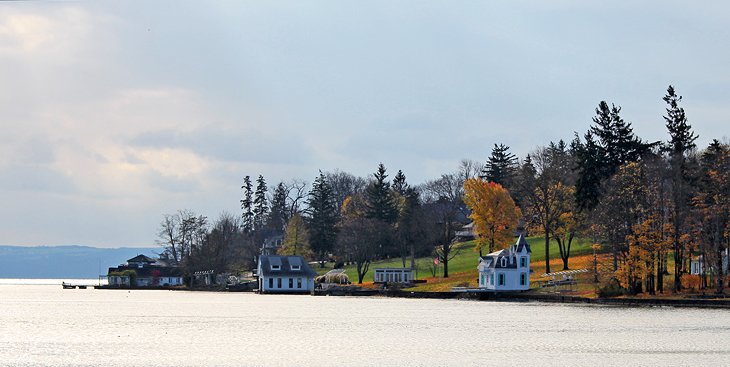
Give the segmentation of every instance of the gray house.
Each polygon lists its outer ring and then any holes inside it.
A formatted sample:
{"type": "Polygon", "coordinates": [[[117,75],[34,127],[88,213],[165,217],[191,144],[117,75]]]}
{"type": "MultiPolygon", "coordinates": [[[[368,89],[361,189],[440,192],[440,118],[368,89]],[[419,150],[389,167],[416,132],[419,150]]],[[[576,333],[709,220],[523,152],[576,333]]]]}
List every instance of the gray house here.
{"type": "Polygon", "coordinates": [[[314,288],[314,277],[318,275],[301,256],[285,256],[263,255],[259,257],[257,272],[258,276],[258,291],[261,293],[310,293],[314,288]]]}

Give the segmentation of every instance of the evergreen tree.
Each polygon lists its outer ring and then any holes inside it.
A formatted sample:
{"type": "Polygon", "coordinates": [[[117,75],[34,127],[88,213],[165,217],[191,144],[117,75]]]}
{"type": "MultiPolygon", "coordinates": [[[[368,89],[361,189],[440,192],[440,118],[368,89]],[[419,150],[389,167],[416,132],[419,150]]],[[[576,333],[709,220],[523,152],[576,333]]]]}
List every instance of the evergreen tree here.
{"type": "Polygon", "coordinates": [[[589,130],[584,136],[586,142],[581,142],[577,134],[572,143],[572,149],[576,157],[576,165],[577,175],[575,197],[577,206],[579,210],[590,210],[596,207],[599,202],[601,190],[601,182],[604,169],[600,147],[594,138],[592,133],[589,130]]]}
{"type": "Polygon", "coordinates": [[[277,232],[283,231],[285,225],[288,221],[287,191],[283,182],[280,182],[274,190],[270,206],[271,207],[267,222],[267,226],[277,232]]]}
{"type": "Polygon", "coordinates": [[[409,187],[406,181],[406,177],[405,176],[401,170],[398,170],[398,171],[395,177],[394,176],[392,187],[395,192],[402,196],[405,195],[406,191],[410,188],[409,187]]]}
{"type": "Polygon", "coordinates": [[[693,131],[687,121],[684,109],[678,106],[683,97],[677,95],[674,89],[670,84],[663,99],[668,105],[666,109],[667,114],[664,118],[670,137],[667,148],[669,152],[674,208],[672,222],[674,227],[673,242],[675,262],[674,277],[674,284],[675,290],[681,289],[681,277],[684,270],[682,266],[684,257],[684,249],[680,242],[681,231],[684,220],[688,214],[689,202],[691,195],[691,179],[687,165],[687,154],[696,147],[695,142],[698,136],[693,131]]]}
{"type": "Polygon", "coordinates": [[[515,175],[517,168],[517,159],[515,155],[509,152],[509,146],[501,144],[495,144],[480,177],[487,180],[487,181],[497,183],[510,190],[514,174],[515,175]]]}
{"type": "Polygon", "coordinates": [[[253,209],[254,219],[254,229],[259,230],[263,228],[266,223],[266,217],[268,213],[268,203],[266,195],[268,190],[264,177],[262,175],[258,175],[257,184],[256,190],[254,196],[254,205],[253,209]]]}
{"type": "Polygon", "coordinates": [[[251,181],[249,176],[244,176],[244,183],[241,187],[244,192],[244,197],[241,201],[241,209],[243,210],[242,219],[242,227],[245,233],[249,233],[253,232],[254,226],[253,199],[253,190],[251,181]]]}
{"type": "Polygon", "coordinates": [[[329,254],[332,250],[337,237],[336,226],[338,220],[337,205],[334,201],[333,192],[321,170],[320,175],[314,182],[311,190],[309,194],[308,206],[309,222],[309,242],[312,249],[320,262],[322,268],[327,260],[329,254]]]}
{"type": "Polygon", "coordinates": [[[366,208],[366,217],[374,219],[380,220],[386,223],[394,223],[397,219],[398,214],[396,204],[390,189],[390,185],[387,180],[386,167],[380,162],[377,172],[373,174],[375,180],[370,183],[365,190],[366,208]]]}
{"type": "Polygon", "coordinates": [[[633,129],[630,122],[626,122],[620,115],[621,107],[613,105],[609,106],[607,102],[601,101],[596,109],[596,116],[592,119],[594,124],[585,135],[585,144],[576,139],[573,146],[577,159],[577,168],[578,174],[576,188],[576,195],[579,209],[593,209],[598,203],[602,194],[601,189],[601,184],[617,172],[620,167],[628,163],[637,161],[658,143],[646,143],[634,134],[633,129]]]}

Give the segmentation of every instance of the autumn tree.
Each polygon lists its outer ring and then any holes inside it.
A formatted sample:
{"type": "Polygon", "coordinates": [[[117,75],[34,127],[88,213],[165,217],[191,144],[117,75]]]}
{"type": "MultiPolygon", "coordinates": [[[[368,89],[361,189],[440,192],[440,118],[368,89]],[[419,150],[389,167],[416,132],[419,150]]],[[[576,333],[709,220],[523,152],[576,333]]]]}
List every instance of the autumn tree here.
{"type": "Polygon", "coordinates": [[[387,238],[392,232],[383,228],[389,225],[380,220],[366,216],[367,206],[361,193],[345,200],[342,206],[341,215],[341,220],[338,224],[337,244],[338,242],[337,250],[340,256],[355,264],[359,284],[361,284],[370,267],[371,262],[377,255],[380,243],[391,240],[387,238]]]}
{"type": "Polygon", "coordinates": [[[478,250],[481,258],[483,249],[486,244],[489,253],[494,251],[497,246],[504,247],[514,236],[515,229],[521,216],[521,212],[512,199],[508,191],[496,182],[490,182],[481,178],[467,179],[464,185],[464,201],[471,212],[470,217],[474,224],[474,229],[477,236],[476,250],[478,250]]]}
{"type": "Polygon", "coordinates": [[[693,199],[694,210],[700,218],[701,228],[700,233],[703,252],[708,260],[705,266],[705,272],[712,268],[715,273],[715,282],[716,292],[721,293],[724,287],[722,274],[723,268],[723,255],[727,250],[730,243],[730,147],[714,140],[702,155],[700,188],[693,199]]]}
{"type": "Polygon", "coordinates": [[[573,196],[566,196],[566,188],[569,184],[565,182],[571,178],[570,164],[565,162],[571,157],[565,142],[561,141],[538,149],[530,155],[530,166],[522,165],[520,181],[521,191],[526,195],[524,207],[531,225],[535,226],[545,236],[545,256],[546,272],[550,273],[550,240],[560,217],[571,204],[573,196]]]}
{"type": "Polygon", "coordinates": [[[295,214],[288,222],[286,226],[286,230],[281,248],[277,252],[282,255],[290,255],[301,256],[307,259],[312,259],[314,254],[309,242],[309,233],[305,221],[301,215],[295,214]]]}
{"type": "Polygon", "coordinates": [[[584,214],[576,210],[572,199],[574,195],[574,186],[569,186],[558,183],[551,189],[556,192],[555,196],[561,199],[560,207],[562,212],[556,220],[552,229],[552,237],[557,241],[560,257],[563,263],[563,270],[569,270],[569,261],[572,243],[581,230],[585,223],[585,218],[584,214]]]}

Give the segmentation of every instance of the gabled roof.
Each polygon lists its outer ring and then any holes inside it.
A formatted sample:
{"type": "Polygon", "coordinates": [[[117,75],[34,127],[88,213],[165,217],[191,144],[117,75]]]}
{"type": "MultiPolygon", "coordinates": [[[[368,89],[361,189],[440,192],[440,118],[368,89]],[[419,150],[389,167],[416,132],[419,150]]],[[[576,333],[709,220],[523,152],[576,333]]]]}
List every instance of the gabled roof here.
{"type": "Polygon", "coordinates": [[[515,245],[516,249],[516,252],[522,252],[522,248],[526,248],[527,252],[531,254],[531,250],[530,246],[522,234],[521,233],[515,245]]]}
{"type": "Polygon", "coordinates": [[[156,262],[156,260],[151,258],[144,255],[138,255],[128,260],[127,259],[127,263],[146,263],[151,264],[156,262]]]}
{"type": "Polygon", "coordinates": [[[301,256],[283,256],[265,255],[259,257],[259,276],[269,277],[272,276],[282,276],[305,277],[314,277],[318,275],[301,256]],[[272,265],[278,265],[280,270],[272,270],[272,265]],[[299,270],[292,270],[292,265],[299,266],[299,270]]]}

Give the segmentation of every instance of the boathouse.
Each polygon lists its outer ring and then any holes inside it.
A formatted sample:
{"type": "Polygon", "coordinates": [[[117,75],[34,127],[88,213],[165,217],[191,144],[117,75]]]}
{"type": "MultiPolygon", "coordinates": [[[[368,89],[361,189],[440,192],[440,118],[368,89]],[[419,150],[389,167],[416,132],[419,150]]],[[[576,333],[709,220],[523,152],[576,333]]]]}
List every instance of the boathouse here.
{"type": "Polygon", "coordinates": [[[374,283],[411,283],[414,279],[414,273],[413,269],[409,268],[376,268],[373,275],[374,279],[374,283]]]}
{"type": "Polygon", "coordinates": [[[301,256],[285,256],[263,255],[259,257],[257,270],[258,280],[258,291],[261,293],[309,293],[314,290],[314,279],[317,274],[301,256]]]}

